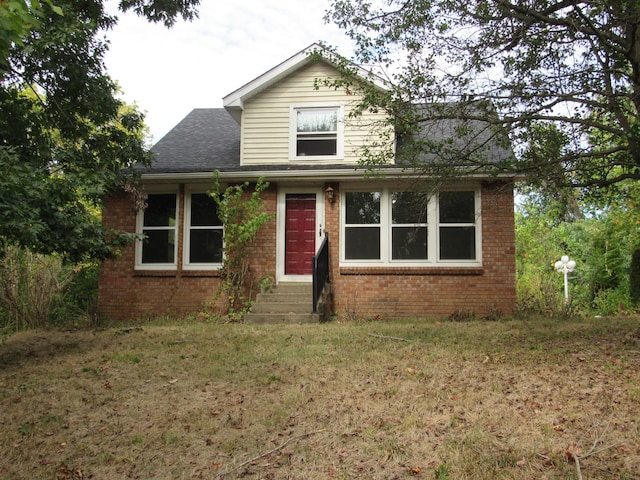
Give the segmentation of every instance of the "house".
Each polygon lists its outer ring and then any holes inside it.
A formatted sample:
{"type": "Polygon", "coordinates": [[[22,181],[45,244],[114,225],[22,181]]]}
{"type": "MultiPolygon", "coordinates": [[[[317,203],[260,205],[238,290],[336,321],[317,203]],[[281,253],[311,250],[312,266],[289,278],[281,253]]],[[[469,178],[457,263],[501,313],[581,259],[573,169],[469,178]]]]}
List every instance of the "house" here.
{"type": "MultiPolygon", "coordinates": [[[[515,302],[515,264],[513,179],[475,175],[440,187],[436,192],[426,196],[412,173],[390,164],[383,177],[369,177],[357,165],[362,146],[375,145],[376,133],[369,126],[384,113],[365,112],[361,118],[349,117],[358,93],[316,85],[316,80],[337,75],[329,60],[312,60],[308,53],[321,47],[312,45],[223,98],[223,108],[195,109],[153,147],[156,163],[141,172],[141,183],[148,194],[147,209],[136,212],[128,192],[119,192],[106,199],[103,220],[107,227],[144,234],[147,238],[125,248],[120,258],[102,264],[99,285],[99,317],[114,319],[187,314],[214,300],[219,287],[224,229],[206,192],[212,187],[212,171],[219,170],[221,180],[229,184],[265,178],[271,184],[263,194],[264,206],[275,218],[261,229],[250,253],[255,298],[257,279],[271,278],[276,285],[300,284],[302,289],[312,289],[312,259],[326,238],[331,311],[339,316],[422,317],[468,314],[512,313],[515,302]]],[[[509,154],[496,146],[489,153],[499,156],[509,154]]]]}

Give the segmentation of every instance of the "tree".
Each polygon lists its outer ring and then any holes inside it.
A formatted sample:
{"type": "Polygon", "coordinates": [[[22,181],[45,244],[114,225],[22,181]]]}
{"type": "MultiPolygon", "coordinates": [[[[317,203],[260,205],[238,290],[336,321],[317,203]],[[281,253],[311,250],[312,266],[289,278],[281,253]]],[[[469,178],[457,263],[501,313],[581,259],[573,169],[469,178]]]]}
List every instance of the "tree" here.
{"type": "MultiPolygon", "coordinates": [[[[592,197],[584,196],[573,200],[584,215],[580,217],[568,216],[560,198],[545,198],[541,200],[539,196],[527,196],[519,204],[515,215],[516,237],[516,265],[518,306],[521,312],[555,314],[562,310],[562,281],[552,265],[563,255],[568,255],[579,264],[571,275],[572,309],[579,311],[595,311],[602,314],[617,314],[621,308],[625,309],[634,308],[634,289],[638,286],[637,267],[634,252],[638,249],[640,231],[637,226],[636,206],[640,198],[640,192],[637,183],[621,182],[620,187],[624,187],[625,195],[604,204],[593,203],[592,197]]],[[[577,191],[566,187],[568,196],[577,191]]]]}
{"type": "MultiPolygon", "coordinates": [[[[107,232],[92,212],[100,208],[103,196],[135,178],[135,165],[148,163],[152,158],[145,145],[144,116],[134,107],[125,105],[118,97],[117,85],[107,74],[102,60],[109,44],[102,34],[115,25],[117,19],[106,14],[102,0],[62,0],[35,2],[9,0],[0,4],[0,26],[10,25],[10,29],[0,34],[0,252],[5,245],[16,244],[40,253],[61,253],[69,262],[88,258],[103,259],[115,255],[117,247],[132,237],[118,232],[107,232]]],[[[188,19],[194,18],[199,0],[123,0],[120,4],[121,11],[133,10],[149,19],[170,26],[181,16],[188,19]]]]}
{"type": "MultiPolygon", "coordinates": [[[[413,133],[425,123],[455,119],[464,127],[475,122],[484,125],[484,139],[503,140],[507,134],[517,155],[499,163],[491,162],[487,155],[473,155],[468,146],[460,149],[453,140],[461,131],[455,130],[443,141],[410,141],[411,135],[405,135],[398,152],[402,161],[414,166],[425,154],[458,151],[451,155],[468,167],[498,173],[518,173],[533,178],[543,176],[556,184],[597,188],[640,177],[640,2],[628,0],[480,0],[469,2],[454,0],[389,0],[385,2],[366,0],[333,0],[325,19],[343,28],[356,44],[356,63],[375,64],[387,74],[390,91],[385,94],[365,85],[367,94],[361,108],[385,108],[392,114],[391,120],[401,133],[413,133]],[[531,135],[551,125],[567,139],[560,153],[552,158],[528,148],[531,135]],[[431,107],[415,111],[414,104],[425,104],[431,107]]],[[[443,165],[434,160],[428,168],[421,164],[419,168],[441,172],[443,165]]],[[[381,161],[369,155],[364,162],[370,165],[381,161]]],[[[351,77],[347,69],[340,82],[348,82],[351,77]]]]}

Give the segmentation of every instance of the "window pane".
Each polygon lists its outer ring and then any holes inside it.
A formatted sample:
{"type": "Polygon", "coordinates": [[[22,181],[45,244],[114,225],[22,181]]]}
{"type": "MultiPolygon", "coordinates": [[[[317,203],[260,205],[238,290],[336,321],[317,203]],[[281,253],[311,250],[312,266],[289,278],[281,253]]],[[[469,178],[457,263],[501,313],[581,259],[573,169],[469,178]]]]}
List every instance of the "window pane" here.
{"type": "Polygon", "coordinates": [[[142,263],[163,263],[174,264],[174,256],[175,234],[174,230],[144,230],[145,238],[142,245],[142,263]]]}
{"type": "Polygon", "coordinates": [[[191,194],[191,226],[221,226],[222,224],[217,215],[217,205],[213,199],[208,195],[203,193],[191,194]]]}
{"type": "Polygon", "coordinates": [[[394,227],[392,230],[392,260],[399,260],[408,259],[415,260],[425,260],[428,258],[427,253],[427,227],[394,227]]]}
{"type": "Polygon", "coordinates": [[[354,227],[345,229],[345,258],[350,260],[361,259],[359,260],[367,259],[376,260],[380,259],[380,231],[378,227],[354,227]]]}
{"type": "Polygon", "coordinates": [[[223,233],[222,229],[198,229],[196,230],[191,230],[190,236],[189,255],[189,259],[190,263],[222,263],[223,233]]]}
{"type": "Polygon", "coordinates": [[[394,224],[415,224],[427,222],[427,195],[420,192],[392,192],[392,220],[394,224]]]}
{"type": "Polygon", "coordinates": [[[144,226],[174,226],[176,217],[176,194],[149,194],[147,201],[147,207],[144,213],[144,226]]]}
{"type": "Polygon", "coordinates": [[[312,132],[337,132],[337,109],[310,109],[308,110],[297,110],[297,130],[299,133],[312,132]]]}
{"type": "Polygon", "coordinates": [[[440,223],[475,223],[474,191],[465,191],[463,192],[441,192],[439,198],[439,213],[440,223]]]}
{"type": "Polygon", "coordinates": [[[476,260],[475,227],[440,227],[440,259],[445,260],[476,260]]]}
{"type": "Polygon", "coordinates": [[[335,135],[311,135],[313,136],[298,137],[297,144],[297,156],[308,156],[331,155],[337,155],[337,140],[335,135]]]}
{"type": "Polygon", "coordinates": [[[348,192],[345,194],[346,204],[346,224],[380,224],[380,192],[348,192]]]}

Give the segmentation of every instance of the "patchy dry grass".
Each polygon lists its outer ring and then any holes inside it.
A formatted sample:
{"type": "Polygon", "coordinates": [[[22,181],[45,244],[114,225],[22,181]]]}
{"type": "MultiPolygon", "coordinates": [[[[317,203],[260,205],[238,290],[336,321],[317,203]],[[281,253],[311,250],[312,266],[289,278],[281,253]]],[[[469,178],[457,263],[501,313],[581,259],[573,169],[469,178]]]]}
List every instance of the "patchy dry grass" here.
{"type": "Polygon", "coordinates": [[[185,478],[310,479],[497,479],[640,479],[640,324],[637,317],[581,321],[413,322],[330,323],[321,325],[259,326],[194,323],[146,325],[97,331],[25,332],[8,337],[0,347],[0,479],[181,479],[185,478]]]}

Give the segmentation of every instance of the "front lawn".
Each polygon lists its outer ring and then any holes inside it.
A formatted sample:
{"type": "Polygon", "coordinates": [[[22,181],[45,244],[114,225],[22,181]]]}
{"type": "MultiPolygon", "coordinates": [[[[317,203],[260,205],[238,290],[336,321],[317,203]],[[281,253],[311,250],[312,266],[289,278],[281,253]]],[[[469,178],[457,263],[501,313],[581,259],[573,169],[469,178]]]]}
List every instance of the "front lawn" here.
{"type": "Polygon", "coordinates": [[[640,319],[627,317],[583,320],[529,320],[454,322],[420,321],[366,322],[333,322],[316,325],[252,325],[185,322],[120,326],[102,330],[20,332],[0,342],[0,479],[181,479],[185,478],[309,479],[352,478],[375,479],[542,479],[639,479],[640,471],[640,319]]]}

